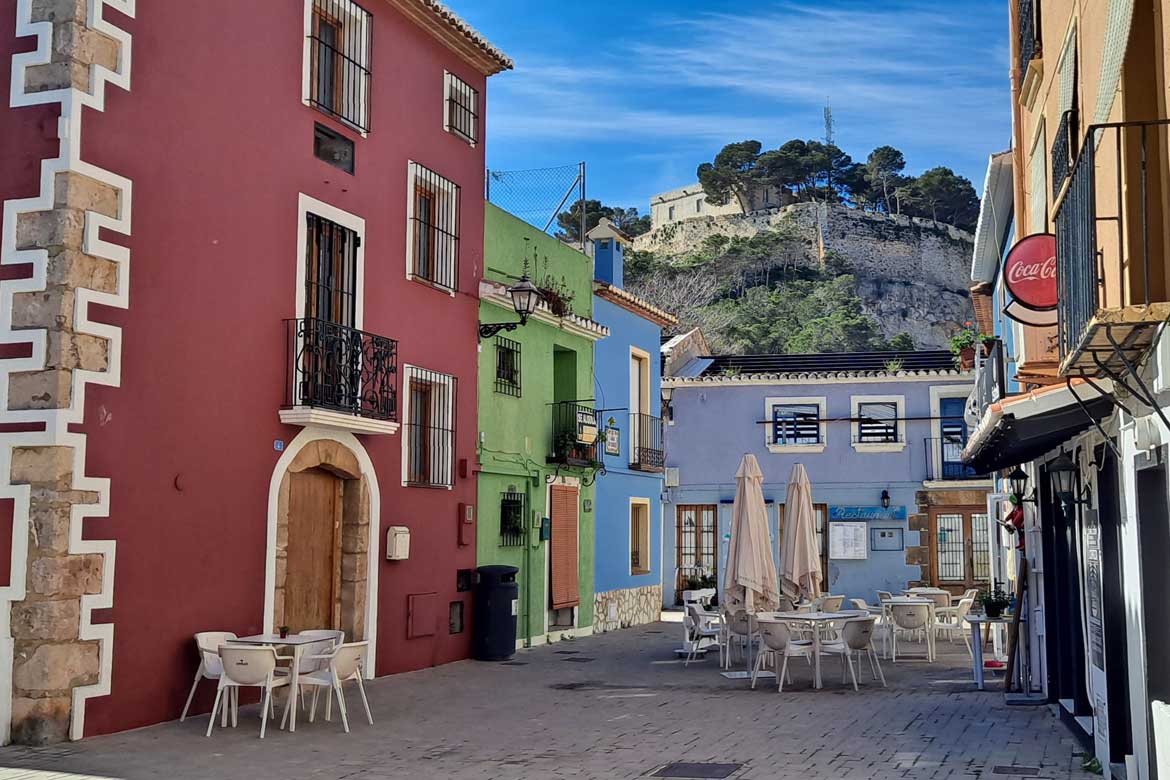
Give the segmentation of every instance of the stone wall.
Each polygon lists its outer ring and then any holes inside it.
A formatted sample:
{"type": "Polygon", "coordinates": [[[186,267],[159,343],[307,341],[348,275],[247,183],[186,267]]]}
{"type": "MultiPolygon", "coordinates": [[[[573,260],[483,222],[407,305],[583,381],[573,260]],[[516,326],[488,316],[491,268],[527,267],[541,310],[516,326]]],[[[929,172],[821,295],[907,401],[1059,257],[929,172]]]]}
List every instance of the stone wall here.
{"type": "Polygon", "coordinates": [[[635,238],[635,248],[668,256],[689,253],[710,236],[749,237],[784,225],[793,230],[806,248],[803,264],[820,268],[830,252],[842,262],[842,270],[854,274],[864,310],[877,321],[886,339],[906,331],[920,348],[944,348],[951,334],[974,316],[969,290],[973,237],[964,231],[925,219],[885,215],[837,206],[805,203],[747,214],[696,218],[665,226],[635,238]]]}
{"type": "Polygon", "coordinates": [[[594,624],[594,633],[601,633],[659,621],[662,608],[662,588],[660,584],[640,587],[607,591],[595,594],[594,624]]]}
{"type": "Polygon", "coordinates": [[[12,579],[3,608],[10,610],[11,639],[0,637],[0,695],[11,698],[11,717],[0,722],[0,736],[6,741],[45,743],[83,736],[85,698],[109,691],[113,626],[90,624],[90,611],[112,605],[114,544],[83,532],[84,519],[108,514],[108,481],[84,475],[84,434],[69,431],[69,424],[82,422],[86,383],[119,384],[119,330],[89,321],[88,302],[125,307],[127,249],[103,241],[99,228],[129,235],[129,181],[81,161],[82,106],[102,111],[107,81],[128,90],[129,36],[104,18],[107,5],[133,16],[135,0],[32,0],[17,7],[17,36],[37,35],[37,48],[14,55],[12,107],[60,103],[59,157],[41,162],[41,193],[33,198],[4,202],[4,224],[15,228],[0,244],[4,263],[29,263],[31,277],[0,284],[0,333],[32,344],[32,358],[6,361],[0,379],[7,389],[7,404],[0,412],[0,422],[21,422],[27,432],[0,435],[8,468],[0,473],[0,493],[14,497],[12,579]]]}

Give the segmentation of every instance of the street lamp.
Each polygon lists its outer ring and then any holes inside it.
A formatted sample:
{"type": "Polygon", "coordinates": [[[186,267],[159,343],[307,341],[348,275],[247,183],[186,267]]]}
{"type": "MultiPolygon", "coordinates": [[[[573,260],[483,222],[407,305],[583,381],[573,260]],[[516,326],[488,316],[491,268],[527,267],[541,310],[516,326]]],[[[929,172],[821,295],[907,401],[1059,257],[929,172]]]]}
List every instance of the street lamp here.
{"type": "Polygon", "coordinates": [[[516,284],[507,288],[507,293],[511,299],[514,310],[520,318],[518,322],[479,324],[479,339],[491,338],[502,331],[511,331],[526,324],[529,318],[535,311],[542,296],[539,290],[525,273],[516,284]]]}
{"type": "Polygon", "coordinates": [[[891,498],[888,490],[884,489],[883,490],[880,497],[881,505],[884,509],[889,509],[891,502],[891,498]]]}
{"type": "Polygon", "coordinates": [[[673,420],[673,409],[672,405],[673,387],[663,385],[660,389],[663,412],[663,418],[669,421],[673,420]]]}
{"type": "Polygon", "coordinates": [[[1024,495],[1029,477],[1018,465],[1014,470],[1007,475],[1007,480],[1009,484],[1010,493],[1012,497],[1016,498],[1018,503],[1037,503],[1034,495],[1026,498],[1024,495]]]}
{"type": "MultiPolygon", "coordinates": [[[[1053,492],[1066,509],[1074,505],[1085,505],[1089,503],[1088,499],[1076,495],[1076,485],[1077,469],[1076,465],[1067,453],[1063,452],[1049,464],[1048,471],[1053,487],[1053,492]]],[[[1088,486],[1086,485],[1082,495],[1088,492],[1088,486]]]]}

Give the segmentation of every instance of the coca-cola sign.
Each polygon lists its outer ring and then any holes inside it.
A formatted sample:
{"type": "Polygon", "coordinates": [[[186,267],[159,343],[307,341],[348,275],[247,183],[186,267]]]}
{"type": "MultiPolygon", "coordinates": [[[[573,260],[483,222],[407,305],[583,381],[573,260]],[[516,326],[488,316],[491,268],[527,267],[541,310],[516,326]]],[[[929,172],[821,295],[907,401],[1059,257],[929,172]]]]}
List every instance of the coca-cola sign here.
{"type": "Polygon", "coordinates": [[[1051,234],[1034,234],[1018,242],[1009,253],[1004,264],[1004,280],[1008,291],[1018,305],[1034,311],[1052,311],[1057,305],[1056,254],[1056,237],[1051,234]]]}

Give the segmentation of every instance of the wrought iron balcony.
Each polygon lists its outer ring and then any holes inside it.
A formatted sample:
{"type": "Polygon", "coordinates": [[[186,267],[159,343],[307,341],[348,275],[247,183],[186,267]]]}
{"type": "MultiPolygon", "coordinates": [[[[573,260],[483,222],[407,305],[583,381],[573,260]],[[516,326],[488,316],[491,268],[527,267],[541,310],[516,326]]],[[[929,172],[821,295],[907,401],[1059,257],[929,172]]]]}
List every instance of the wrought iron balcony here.
{"type": "Polygon", "coordinates": [[[397,344],[395,340],[319,319],[305,318],[286,320],[286,409],[307,407],[327,410],[380,421],[396,421],[398,412],[396,383],[397,367],[397,344]]]}
{"type": "Polygon", "coordinates": [[[1059,344],[1062,376],[1114,377],[1131,372],[1144,359],[1161,324],[1170,316],[1170,296],[1167,254],[1170,248],[1164,235],[1170,196],[1163,178],[1170,120],[1161,120],[1094,125],[1087,130],[1066,191],[1056,213],[1059,344]]]}
{"type": "Polygon", "coordinates": [[[977,413],[981,417],[988,406],[1004,398],[1007,393],[1007,386],[1003,342],[997,339],[992,342],[991,350],[979,359],[976,366],[975,387],[975,405],[977,413]]]}
{"type": "Polygon", "coordinates": [[[596,465],[599,461],[598,452],[598,442],[600,434],[599,418],[596,409],[574,401],[552,403],[552,433],[551,452],[546,462],[565,465],[587,467],[596,465]]]}
{"type": "Polygon", "coordinates": [[[1018,0],[1018,47],[1021,71],[1026,72],[1030,64],[1040,53],[1040,48],[1038,39],[1037,12],[1037,0],[1018,0]]]}
{"type": "Polygon", "coordinates": [[[1077,154],[1076,144],[1079,125],[1079,111],[1074,108],[1063,113],[1054,137],[1051,153],[1052,193],[1054,201],[1058,199],[1064,184],[1068,179],[1077,154]]]}
{"type": "Polygon", "coordinates": [[[988,479],[987,475],[978,473],[975,469],[964,464],[961,457],[965,442],[961,435],[950,436],[945,435],[940,438],[924,438],[927,469],[927,481],[959,481],[988,479]]]}
{"type": "Polygon", "coordinates": [[[665,464],[662,422],[661,418],[641,413],[630,413],[630,468],[643,471],[658,472],[662,471],[665,464]]]}

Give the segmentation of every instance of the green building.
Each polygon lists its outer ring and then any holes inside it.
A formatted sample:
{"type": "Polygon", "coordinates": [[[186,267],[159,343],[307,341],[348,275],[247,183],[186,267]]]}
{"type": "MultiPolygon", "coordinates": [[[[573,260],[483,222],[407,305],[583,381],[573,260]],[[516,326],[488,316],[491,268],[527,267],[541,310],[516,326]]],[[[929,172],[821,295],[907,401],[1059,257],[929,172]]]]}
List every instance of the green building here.
{"type": "Polygon", "coordinates": [[[526,325],[481,339],[478,376],[478,502],[477,565],[504,564],[519,567],[518,646],[529,646],[592,633],[594,596],[594,483],[601,460],[598,418],[593,402],[594,342],[608,334],[607,328],[592,320],[592,259],[489,203],[485,215],[484,277],[480,287],[480,323],[510,323],[519,320],[506,289],[527,273],[545,296],[526,325]]]}

